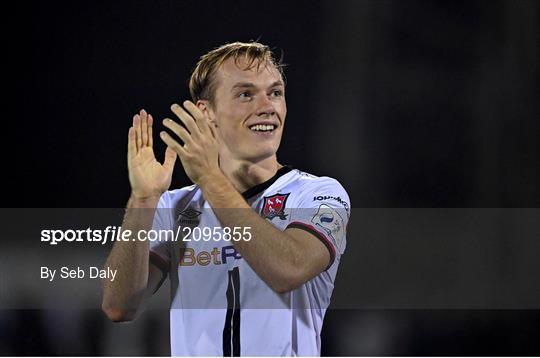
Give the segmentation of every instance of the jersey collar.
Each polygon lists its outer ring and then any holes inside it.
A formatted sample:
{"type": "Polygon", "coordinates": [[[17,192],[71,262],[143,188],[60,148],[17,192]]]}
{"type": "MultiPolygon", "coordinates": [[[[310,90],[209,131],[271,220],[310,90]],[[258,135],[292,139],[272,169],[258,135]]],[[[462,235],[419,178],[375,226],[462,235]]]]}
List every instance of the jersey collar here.
{"type": "Polygon", "coordinates": [[[276,181],[282,176],[292,170],[292,166],[286,165],[276,171],[278,172],[271,178],[264,182],[256,185],[248,189],[241,194],[246,200],[262,192],[272,185],[276,181]]]}

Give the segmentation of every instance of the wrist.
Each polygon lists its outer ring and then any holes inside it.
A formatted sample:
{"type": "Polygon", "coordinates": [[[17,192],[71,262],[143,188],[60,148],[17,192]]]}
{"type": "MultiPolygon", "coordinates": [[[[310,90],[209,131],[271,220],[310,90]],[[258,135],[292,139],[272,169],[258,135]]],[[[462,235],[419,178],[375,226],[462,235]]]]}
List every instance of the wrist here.
{"type": "Polygon", "coordinates": [[[216,173],[210,174],[201,179],[198,184],[202,191],[205,198],[211,203],[217,198],[223,198],[224,196],[228,196],[231,192],[236,191],[232,184],[226,176],[220,171],[216,173]]]}
{"type": "Polygon", "coordinates": [[[228,180],[219,168],[208,172],[200,177],[197,184],[200,186],[203,191],[208,188],[214,190],[224,185],[224,181],[228,182],[228,180]]]}
{"type": "Polygon", "coordinates": [[[132,192],[128,201],[128,208],[153,208],[157,207],[157,205],[160,199],[161,195],[157,195],[142,197],[137,195],[133,193],[132,192]]]}
{"type": "Polygon", "coordinates": [[[245,200],[227,177],[220,170],[220,173],[213,176],[206,177],[206,181],[200,182],[199,185],[205,198],[213,209],[236,208],[250,208],[245,200]]]}

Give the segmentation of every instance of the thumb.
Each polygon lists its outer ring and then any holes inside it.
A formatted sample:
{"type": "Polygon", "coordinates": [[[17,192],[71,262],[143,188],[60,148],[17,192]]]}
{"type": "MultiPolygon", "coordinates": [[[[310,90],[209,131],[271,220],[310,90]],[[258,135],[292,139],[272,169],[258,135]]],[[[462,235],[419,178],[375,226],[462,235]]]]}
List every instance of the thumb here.
{"type": "Polygon", "coordinates": [[[177,157],[177,153],[174,150],[167,146],[165,153],[165,157],[163,165],[165,168],[172,171],[173,168],[177,157]]]}

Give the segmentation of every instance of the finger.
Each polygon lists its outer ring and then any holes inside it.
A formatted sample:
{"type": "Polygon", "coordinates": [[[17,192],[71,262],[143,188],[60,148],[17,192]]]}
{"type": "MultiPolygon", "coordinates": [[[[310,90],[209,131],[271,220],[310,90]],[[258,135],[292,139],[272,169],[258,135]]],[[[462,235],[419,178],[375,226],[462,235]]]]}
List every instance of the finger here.
{"type": "Polygon", "coordinates": [[[199,138],[201,133],[193,117],[180,106],[177,104],[172,104],[171,109],[175,114],[186,126],[190,134],[195,138],[199,138]]]}
{"type": "Polygon", "coordinates": [[[148,124],[148,146],[151,148],[153,148],[153,118],[149,113],[147,118],[148,124]]]}
{"type": "Polygon", "coordinates": [[[165,153],[165,157],[163,165],[166,169],[171,171],[174,167],[175,161],[176,163],[177,154],[171,147],[167,146],[165,153]]]}
{"type": "Polygon", "coordinates": [[[136,135],[134,127],[133,126],[129,128],[128,135],[128,162],[132,160],[135,156],[137,154],[136,143],[136,135]]]}
{"type": "Polygon", "coordinates": [[[184,107],[186,108],[194,119],[201,133],[206,134],[210,134],[206,125],[207,117],[193,102],[187,100],[183,102],[184,107]]]}
{"type": "Polygon", "coordinates": [[[141,111],[141,122],[142,142],[142,146],[144,147],[148,145],[148,131],[147,126],[148,128],[148,123],[147,119],[148,115],[146,111],[143,108],[141,111]]]}
{"type": "Polygon", "coordinates": [[[139,115],[140,114],[136,114],[134,120],[134,125],[136,136],[136,144],[137,152],[141,149],[142,145],[141,128],[141,119],[139,115]]]}
{"type": "Polygon", "coordinates": [[[163,120],[163,125],[168,128],[172,130],[185,144],[194,145],[193,140],[190,134],[186,129],[176,122],[171,119],[167,118],[163,120]]]}
{"type": "Polygon", "coordinates": [[[165,142],[165,144],[177,153],[180,157],[187,155],[187,151],[175,140],[166,132],[162,131],[160,134],[161,139],[165,142]]]}

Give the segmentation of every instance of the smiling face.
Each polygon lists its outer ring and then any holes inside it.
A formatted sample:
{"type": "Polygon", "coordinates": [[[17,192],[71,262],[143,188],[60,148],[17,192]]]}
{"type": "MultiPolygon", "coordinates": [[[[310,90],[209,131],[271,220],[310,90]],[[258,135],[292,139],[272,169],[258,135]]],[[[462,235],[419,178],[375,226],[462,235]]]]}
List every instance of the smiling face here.
{"type": "Polygon", "coordinates": [[[207,107],[209,117],[217,126],[216,130],[220,144],[220,159],[225,160],[244,160],[255,162],[274,157],[279,147],[286,115],[285,88],[281,74],[274,65],[261,63],[258,67],[256,62],[247,70],[248,61],[243,57],[239,57],[235,63],[235,58],[230,58],[223,62],[216,74],[216,84],[213,105],[207,107]]]}

